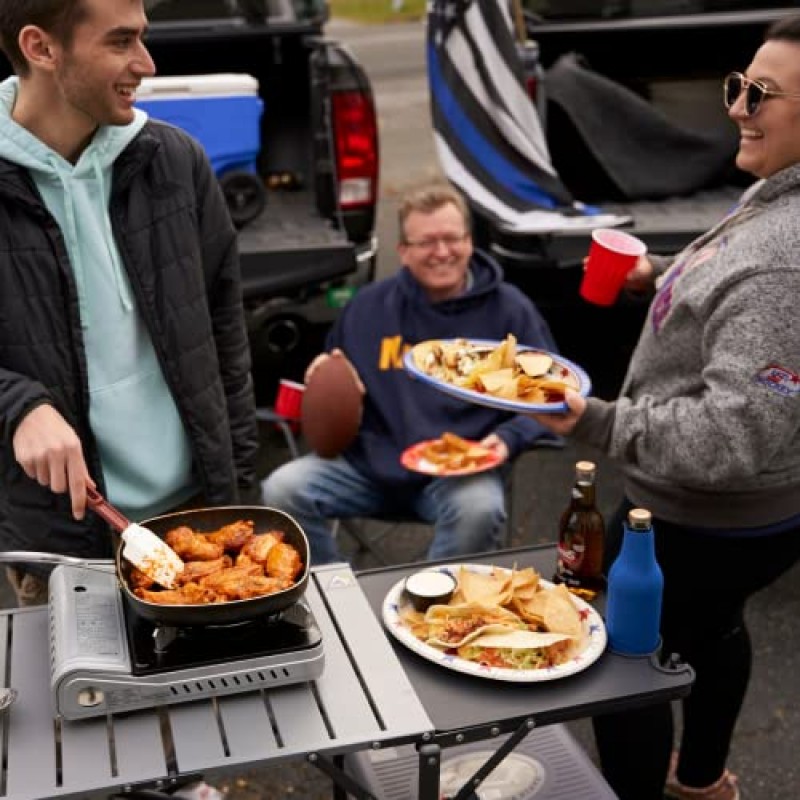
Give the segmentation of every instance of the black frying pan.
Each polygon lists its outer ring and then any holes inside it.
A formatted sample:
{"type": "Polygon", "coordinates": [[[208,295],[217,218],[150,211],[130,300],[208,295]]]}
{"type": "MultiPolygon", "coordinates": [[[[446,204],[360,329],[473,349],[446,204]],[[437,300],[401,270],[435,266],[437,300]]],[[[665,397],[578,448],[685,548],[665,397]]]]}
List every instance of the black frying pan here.
{"type": "Polygon", "coordinates": [[[130,564],[121,557],[122,541],[118,543],[116,550],[116,567],[124,601],[134,613],[157,624],[175,626],[199,626],[227,624],[251,620],[259,616],[273,614],[287,608],[301,598],[305,591],[309,575],[309,545],[304,531],[292,517],[276,509],[257,506],[233,506],[191,510],[164,515],[141,521],[141,525],[163,538],[170,529],[185,525],[200,533],[208,533],[238,520],[254,520],[256,534],[272,530],[283,531],[284,541],[297,548],[304,566],[293,587],[269,595],[222,603],[187,605],[160,605],[141,599],[134,594],[129,584],[130,564]]]}

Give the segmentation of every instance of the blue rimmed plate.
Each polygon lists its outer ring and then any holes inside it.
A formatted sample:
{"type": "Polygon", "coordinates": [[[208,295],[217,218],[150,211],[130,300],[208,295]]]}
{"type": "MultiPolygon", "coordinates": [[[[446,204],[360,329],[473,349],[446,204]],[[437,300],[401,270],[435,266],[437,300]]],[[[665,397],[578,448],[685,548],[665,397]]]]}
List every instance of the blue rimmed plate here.
{"type": "MultiPolygon", "coordinates": [[[[448,669],[482,678],[501,681],[526,683],[556,680],[582,671],[596,661],[605,650],[607,639],[606,628],[598,612],[581,598],[571,596],[582,620],[583,634],[580,647],[567,662],[551,667],[523,670],[482,665],[429,645],[417,638],[403,622],[401,612],[409,603],[404,593],[405,577],[392,587],[385,597],[382,608],[383,621],[388,631],[406,647],[426,659],[448,669]]],[[[430,567],[451,574],[456,580],[460,569],[487,575],[503,568],[482,564],[465,564],[430,567]]],[[[540,585],[544,588],[552,588],[553,584],[540,578],[540,585]]]]}
{"type": "MultiPolygon", "coordinates": [[[[414,352],[415,348],[427,343],[423,342],[409,349],[405,354],[403,359],[404,367],[412,376],[442,392],[466,402],[515,413],[559,413],[568,410],[565,402],[534,403],[523,400],[512,400],[498,397],[471,389],[459,387],[444,380],[429,375],[416,364],[414,352]]],[[[558,354],[538,348],[517,344],[517,353],[529,352],[545,354],[551,358],[553,363],[548,371],[543,377],[564,382],[583,396],[588,396],[591,391],[591,380],[583,369],[569,360],[558,354]]],[[[466,341],[471,348],[491,350],[499,347],[503,341],[465,338],[463,339],[438,340],[443,346],[452,345],[459,341],[466,341]]]]}

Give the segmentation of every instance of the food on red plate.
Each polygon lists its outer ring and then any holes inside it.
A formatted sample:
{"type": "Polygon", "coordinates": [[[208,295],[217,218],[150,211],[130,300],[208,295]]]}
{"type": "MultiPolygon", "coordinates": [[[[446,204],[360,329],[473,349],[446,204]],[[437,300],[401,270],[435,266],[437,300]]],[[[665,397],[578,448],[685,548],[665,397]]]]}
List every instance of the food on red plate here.
{"type": "Polygon", "coordinates": [[[316,454],[324,458],[334,458],[344,451],[356,437],[360,426],[363,402],[362,393],[350,365],[341,357],[331,356],[320,363],[313,371],[307,382],[302,402],[301,426],[305,440],[316,454]]]}
{"type": "Polygon", "coordinates": [[[452,433],[446,432],[438,439],[428,442],[417,451],[417,455],[435,467],[437,472],[466,471],[479,467],[492,458],[494,454],[492,450],[477,443],[462,438],[452,433]]]}

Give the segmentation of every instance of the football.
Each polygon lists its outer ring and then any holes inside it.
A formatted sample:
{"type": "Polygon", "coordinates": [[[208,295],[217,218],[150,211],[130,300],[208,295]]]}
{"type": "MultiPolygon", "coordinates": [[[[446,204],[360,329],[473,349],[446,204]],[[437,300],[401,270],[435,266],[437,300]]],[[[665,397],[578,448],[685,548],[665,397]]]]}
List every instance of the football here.
{"type": "Polygon", "coordinates": [[[319,456],[325,458],[334,458],[346,449],[356,437],[360,425],[363,401],[355,376],[343,358],[331,356],[314,369],[306,385],[301,407],[301,426],[304,437],[310,448],[319,456]]]}

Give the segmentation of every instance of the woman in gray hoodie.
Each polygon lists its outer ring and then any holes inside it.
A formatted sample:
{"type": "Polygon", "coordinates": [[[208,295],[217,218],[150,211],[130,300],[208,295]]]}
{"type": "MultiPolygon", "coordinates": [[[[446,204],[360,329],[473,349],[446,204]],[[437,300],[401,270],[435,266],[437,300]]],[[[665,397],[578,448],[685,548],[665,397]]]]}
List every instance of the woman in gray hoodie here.
{"type": "MultiPolygon", "coordinates": [[[[725,80],[725,102],[741,134],[736,164],[759,179],[720,223],[673,258],[642,258],[628,279],[628,289],[655,289],[649,313],[619,398],[614,402],[568,396],[569,413],[537,419],[552,430],[602,449],[621,464],[626,498],[621,514],[634,505],[653,511],[657,555],[666,579],[661,626],[664,653],[679,653],[696,671],[696,682],[684,705],[680,749],[673,754],[673,722],[669,705],[594,720],[604,774],[622,800],[659,800],[663,797],[737,800],[736,778],[724,768],[732,735],[749,680],[752,654],[743,612],[748,598],[793,566],[800,556],[800,316],[797,312],[800,278],[800,15],[775,22],[745,73],[733,73],[725,80]]],[[[609,529],[611,558],[618,551],[622,515],[609,529]]]]}

